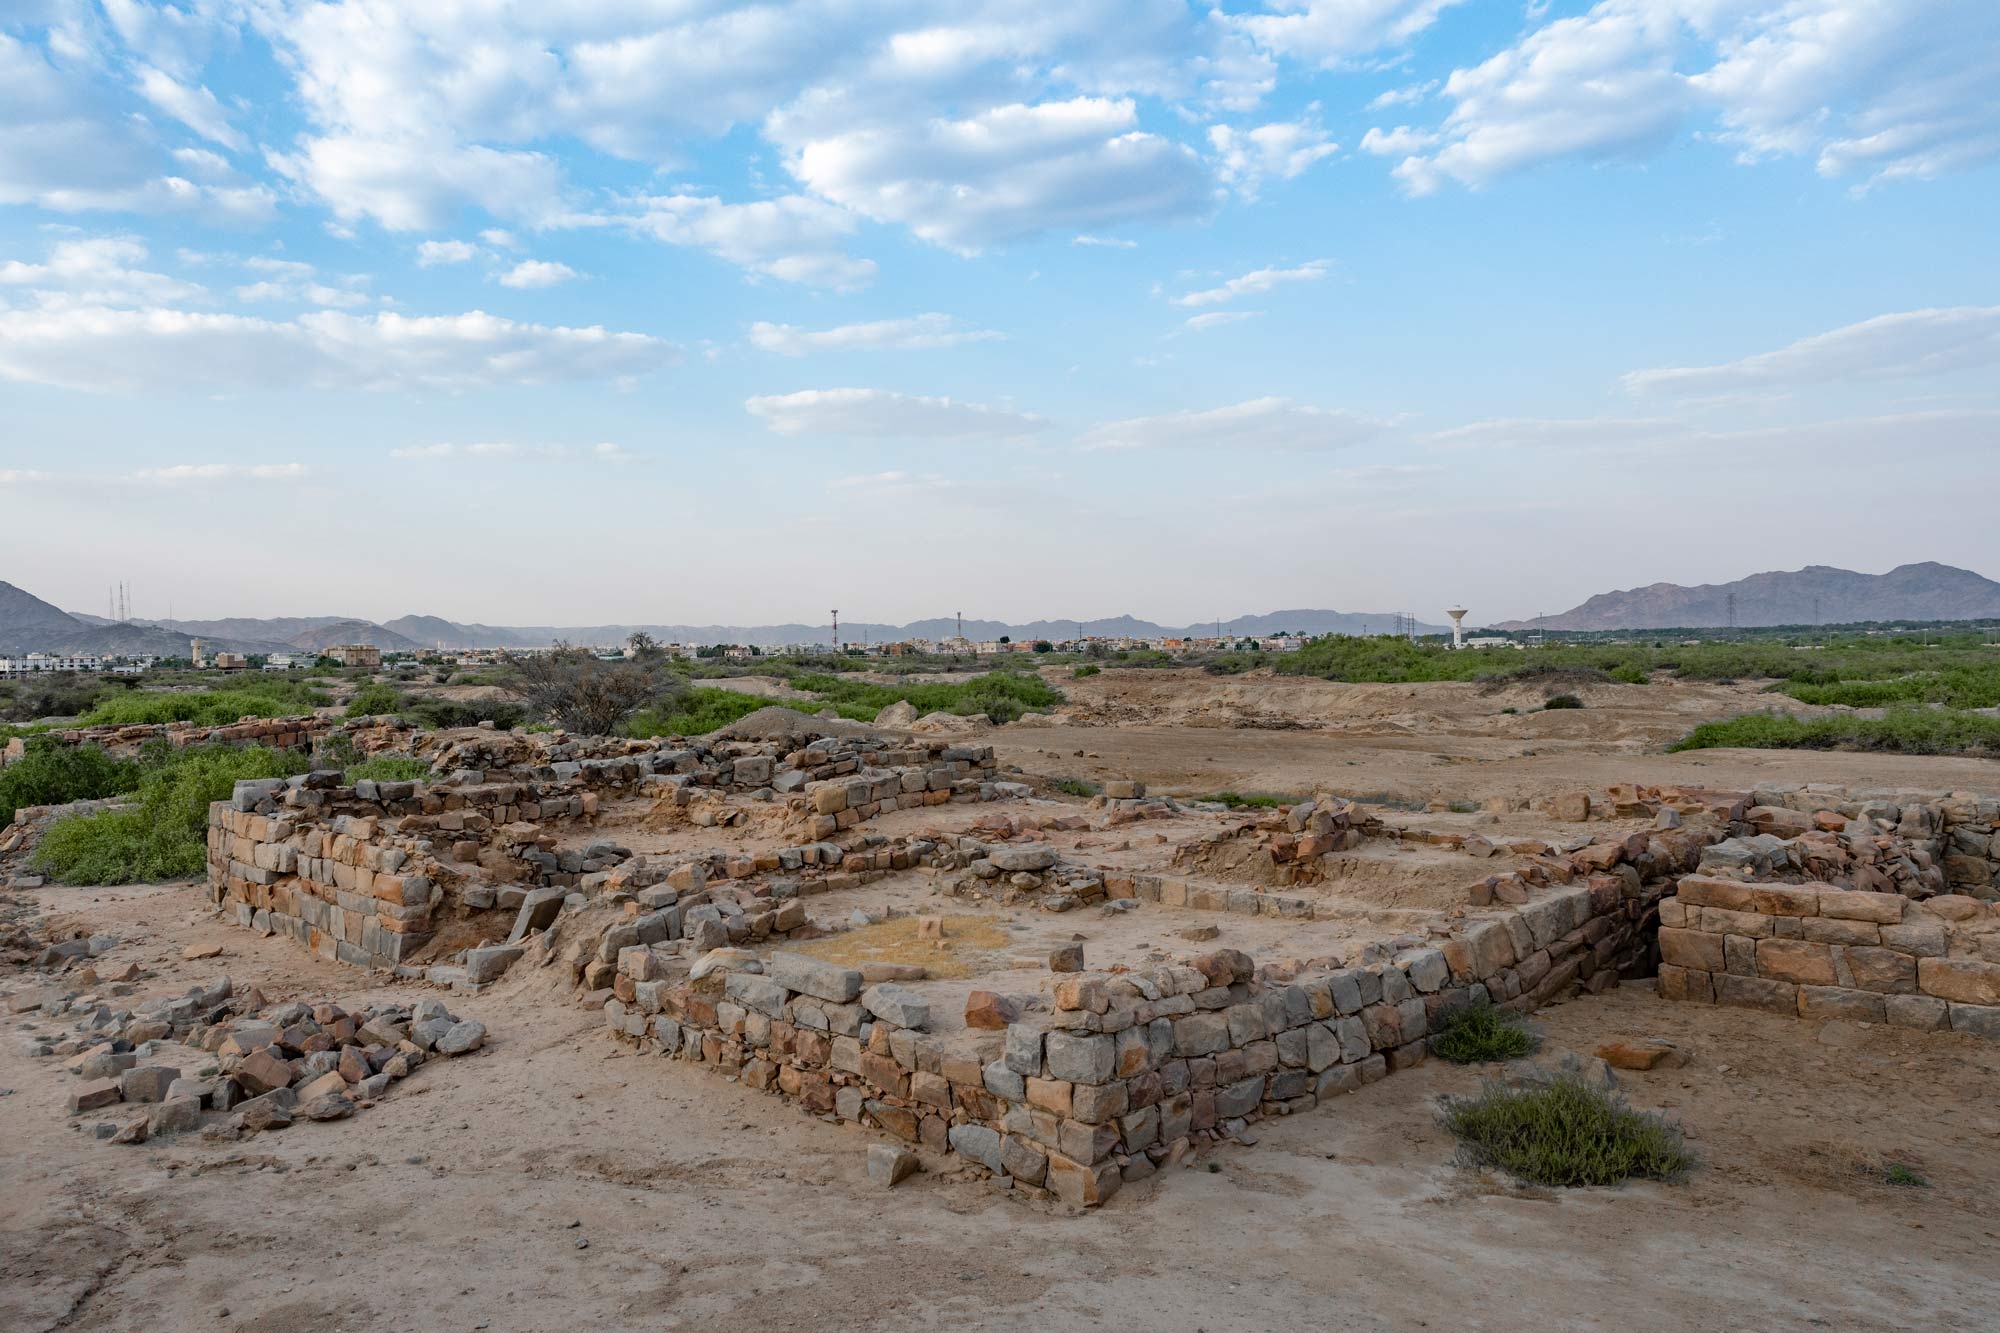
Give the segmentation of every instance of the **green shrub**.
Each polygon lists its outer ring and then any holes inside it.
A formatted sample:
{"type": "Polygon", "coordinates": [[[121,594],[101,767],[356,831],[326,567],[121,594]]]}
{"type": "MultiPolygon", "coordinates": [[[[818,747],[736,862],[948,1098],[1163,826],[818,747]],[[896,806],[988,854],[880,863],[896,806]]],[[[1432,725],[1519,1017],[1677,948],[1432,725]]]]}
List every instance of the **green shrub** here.
{"type": "Polygon", "coordinates": [[[365,780],[381,782],[428,781],[435,775],[430,762],[409,755],[385,753],[345,766],[343,781],[348,785],[365,780]]]}
{"type": "Polygon", "coordinates": [[[1097,795],[1101,789],[1098,785],[1087,780],[1065,777],[1052,780],[1049,785],[1052,790],[1075,797],[1091,797],[1097,795]]]}
{"type": "Polygon", "coordinates": [[[0,770],[0,827],[12,822],[16,811],[22,807],[64,804],[76,801],[100,799],[128,791],[138,784],[140,774],[138,764],[114,758],[98,745],[72,746],[50,738],[29,738],[22,758],[0,770]]]}
{"type": "Polygon", "coordinates": [[[437,698],[407,699],[398,714],[427,729],[446,729],[476,726],[490,720],[497,729],[510,730],[528,721],[527,709],[517,703],[500,699],[456,700],[437,698]]]}
{"type": "Polygon", "coordinates": [[[1884,1183],[1894,1186],[1916,1188],[1930,1188],[1930,1182],[1916,1169],[1905,1163],[1892,1161],[1886,1164],[1882,1174],[1884,1183]]]}
{"type": "Polygon", "coordinates": [[[1873,751],[1928,755],[2000,755],[2000,717],[1947,709],[1899,709],[1877,719],[1845,715],[1805,719],[1766,713],[1749,714],[1698,726],[1669,749],[1683,751],[1720,747],[1873,751]]]}
{"type": "Polygon", "coordinates": [[[1564,710],[1583,709],[1584,703],[1577,695],[1568,693],[1560,693],[1545,699],[1544,710],[1564,710]]]}
{"type": "Polygon", "coordinates": [[[301,754],[258,746],[231,747],[217,745],[151,755],[141,764],[146,770],[137,787],[136,806],[58,820],[46,831],[33,856],[34,867],[61,883],[114,884],[196,877],[203,872],[209,804],[229,798],[238,780],[289,776],[306,770],[307,762],[301,754]]]}
{"type": "Polygon", "coordinates": [[[998,670],[958,683],[928,683],[884,685],[820,673],[800,673],[792,679],[793,686],[831,704],[871,709],[865,720],[889,705],[906,699],[922,713],[947,712],[962,715],[984,714],[997,724],[1015,720],[1028,711],[1052,707],[1063,702],[1063,695],[1036,675],[998,670]]]}
{"type": "Polygon", "coordinates": [[[1243,794],[1232,791],[1224,791],[1191,799],[1222,804],[1231,809],[1245,808],[1260,809],[1271,809],[1287,807],[1299,803],[1299,798],[1263,793],[1243,794]]]}
{"type": "Polygon", "coordinates": [[[81,725],[127,725],[190,722],[203,726],[221,726],[248,717],[273,717],[302,714],[330,703],[329,697],[301,681],[266,677],[233,682],[228,689],[184,692],[132,691],[106,698],[78,720],[81,725]]]}
{"type": "Polygon", "coordinates": [[[1098,665],[1093,663],[1077,666],[1074,670],[1073,674],[1075,678],[1087,678],[1100,674],[1102,668],[1098,665]]]}
{"type": "Polygon", "coordinates": [[[879,709],[854,705],[836,705],[794,700],[777,700],[719,687],[695,687],[666,708],[654,707],[640,710],[627,723],[623,733],[637,738],[704,735],[728,725],[757,710],[775,705],[811,716],[830,706],[844,719],[871,722],[879,709]]]}
{"type": "Polygon", "coordinates": [[[362,687],[349,701],[346,711],[347,718],[356,718],[399,714],[407,702],[404,696],[390,685],[380,682],[370,682],[362,687]]]}
{"type": "Polygon", "coordinates": [[[1430,1039],[1430,1049],[1436,1054],[1452,1063],[1465,1064],[1519,1059],[1533,1052],[1537,1042],[1518,1013],[1489,1004],[1467,1005],[1453,1010],[1440,1019],[1430,1039]]]}
{"type": "Polygon", "coordinates": [[[1513,1087],[1490,1082],[1478,1097],[1446,1099],[1443,1123],[1460,1139],[1464,1151],[1474,1164],[1502,1169],[1525,1181],[1551,1187],[1604,1186],[1630,1179],[1676,1180],[1693,1167],[1694,1159],[1678,1126],[1658,1115],[1633,1111],[1617,1095],[1572,1072],[1561,1074],[1545,1084],[1513,1087]]]}

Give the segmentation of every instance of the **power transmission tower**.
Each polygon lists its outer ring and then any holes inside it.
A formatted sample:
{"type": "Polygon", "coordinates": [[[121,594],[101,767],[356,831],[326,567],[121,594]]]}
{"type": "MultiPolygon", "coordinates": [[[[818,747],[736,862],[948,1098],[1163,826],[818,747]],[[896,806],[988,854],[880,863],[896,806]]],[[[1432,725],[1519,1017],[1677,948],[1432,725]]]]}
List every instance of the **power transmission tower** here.
{"type": "Polygon", "coordinates": [[[1737,596],[1732,592],[1727,595],[1727,626],[1733,635],[1737,627],[1737,596]]]}
{"type": "Polygon", "coordinates": [[[837,655],[840,650],[840,643],[838,629],[838,609],[833,609],[830,613],[832,617],[832,648],[837,655]]]}

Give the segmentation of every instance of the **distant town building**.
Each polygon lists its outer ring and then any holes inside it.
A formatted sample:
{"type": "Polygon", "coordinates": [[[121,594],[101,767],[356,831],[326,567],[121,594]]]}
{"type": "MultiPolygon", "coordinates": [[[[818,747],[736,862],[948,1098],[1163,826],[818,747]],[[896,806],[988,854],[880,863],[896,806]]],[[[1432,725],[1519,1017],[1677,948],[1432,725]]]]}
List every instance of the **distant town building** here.
{"type": "Polygon", "coordinates": [[[293,657],[287,654],[274,654],[267,656],[262,670],[275,672],[286,671],[293,669],[295,662],[293,657]]]}
{"type": "Polygon", "coordinates": [[[379,669],[382,662],[381,648],[370,645],[350,644],[334,646],[326,651],[326,655],[343,667],[379,669]]]}
{"type": "Polygon", "coordinates": [[[211,665],[214,669],[228,671],[248,669],[249,663],[247,656],[239,653],[229,652],[219,652],[214,655],[211,665]]]}
{"type": "Polygon", "coordinates": [[[0,657],[0,675],[17,675],[47,672],[98,672],[105,668],[105,659],[92,655],[71,655],[40,653],[30,653],[20,657],[0,657]]]}

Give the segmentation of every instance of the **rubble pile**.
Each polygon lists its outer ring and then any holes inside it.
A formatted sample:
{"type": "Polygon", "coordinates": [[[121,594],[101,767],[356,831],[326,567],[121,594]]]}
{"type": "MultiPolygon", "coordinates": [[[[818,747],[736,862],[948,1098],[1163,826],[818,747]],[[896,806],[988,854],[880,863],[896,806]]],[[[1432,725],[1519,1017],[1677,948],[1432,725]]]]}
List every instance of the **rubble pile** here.
{"type": "Polygon", "coordinates": [[[151,1136],[200,1130],[206,1137],[230,1139],[307,1120],[341,1120],[372,1104],[430,1058],[463,1055],[483,1047],[487,1030],[477,1021],[455,1017],[437,999],[371,1005],[352,1013],[331,1002],[268,1001],[258,989],[239,990],[226,975],[174,997],[151,999],[126,1008],[116,1002],[132,992],[138,969],[130,964],[114,973],[82,968],[64,991],[13,996],[9,1008],[28,1016],[24,1041],[31,1056],[63,1058],[79,1083],[66,1101],[70,1115],[143,1106],[143,1113],[119,1126],[100,1120],[95,1132],[118,1143],[143,1142],[151,1136]]]}

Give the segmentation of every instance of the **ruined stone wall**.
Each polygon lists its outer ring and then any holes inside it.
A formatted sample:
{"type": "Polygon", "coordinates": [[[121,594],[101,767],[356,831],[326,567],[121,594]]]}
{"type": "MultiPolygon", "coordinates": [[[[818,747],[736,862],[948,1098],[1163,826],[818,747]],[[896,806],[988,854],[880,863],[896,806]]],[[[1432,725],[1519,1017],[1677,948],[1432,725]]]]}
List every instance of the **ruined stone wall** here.
{"type": "Polygon", "coordinates": [[[791,1097],[812,1111],[868,1124],[898,1138],[956,1152],[986,1169],[1077,1204],[1093,1205],[1188,1149],[1193,1136],[1227,1134],[1262,1116],[1299,1112],[1423,1059],[1432,1027],[1450,1007],[1489,999],[1524,1011],[1576,990],[1598,991],[1650,969],[1647,919],[1657,900],[1610,881],[1552,891],[1525,905],[1471,915],[1434,943],[1410,946],[1384,961],[1293,976],[1256,972],[1247,956],[1229,950],[1146,972],[1066,977],[1058,983],[1050,1019],[934,1035],[923,997],[894,983],[865,986],[860,972],[782,952],[762,961],[725,951],[688,959],[648,942],[626,922],[573,960],[582,981],[613,981],[603,1000],[607,1024],[618,1037],[791,1097]]]}
{"type": "Polygon", "coordinates": [[[2000,902],[2000,799],[1967,793],[1876,792],[1852,793],[1840,787],[1810,787],[1756,790],[1744,818],[1744,835],[1711,849],[1700,866],[1704,873],[1755,880],[1824,883],[1860,891],[1894,893],[1917,900],[1950,893],[2000,902]]]}
{"type": "Polygon", "coordinates": [[[283,718],[251,719],[214,727],[184,723],[111,725],[53,730],[30,737],[12,737],[0,751],[0,768],[23,757],[29,740],[46,738],[68,746],[96,745],[119,757],[130,757],[152,742],[160,739],[177,748],[207,744],[258,744],[281,749],[307,747],[344,724],[338,719],[316,716],[296,716],[283,718]]]}
{"type": "Polygon", "coordinates": [[[2000,905],[1961,895],[1939,895],[1920,902],[1899,894],[1857,891],[1824,884],[1755,883],[1692,874],[1680,880],[1677,895],[1661,904],[1659,990],[1666,999],[1736,1006],[1813,1019],[1842,1018],[1926,1030],[1950,1029],[2000,1039],[2000,905]]]}

